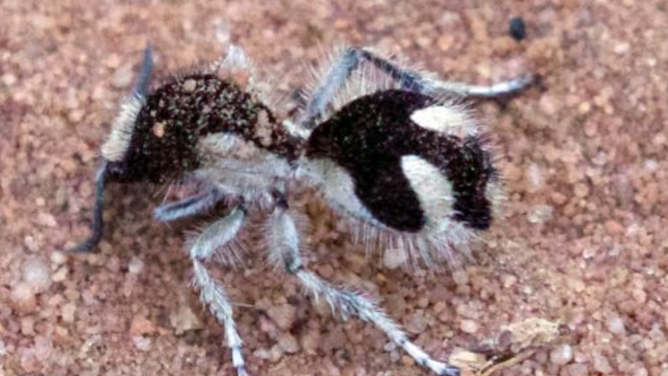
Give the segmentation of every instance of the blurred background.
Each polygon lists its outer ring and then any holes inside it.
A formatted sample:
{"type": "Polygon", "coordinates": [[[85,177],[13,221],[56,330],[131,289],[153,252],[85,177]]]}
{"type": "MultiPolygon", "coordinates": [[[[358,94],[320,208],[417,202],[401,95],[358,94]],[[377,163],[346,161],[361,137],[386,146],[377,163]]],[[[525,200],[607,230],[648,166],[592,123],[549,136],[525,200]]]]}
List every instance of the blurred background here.
{"type": "MultiPolygon", "coordinates": [[[[308,81],[309,67],[332,46],[343,43],[374,47],[404,56],[447,79],[485,84],[531,72],[543,76],[541,84],[511,101],[475,103],[477,114],[496,136],[508,196],[503,216],[475,248],[478,261],[452,271],[413,270],[364,252],[308,190],[299,198],[311,220],[309,262],[321,276],[374,295],[428,352],[443,360],[459,348],[513,360],[498,375],[668,375],[668,299],[667,140],[668,5],[662,0],[417,1],[66,1],[2,0],[0,8],[0,375],[230,375],[233,370],[221,327],[202,307],[188,286],[189,262],[184,252],[185,232],[197,230],[200,223],[165,226],[151,220],[151,207],[162,199],[151,189],[139,186],[113,187],[108,190],[107,234],[96,254],[74,257],[59,252],[87,236],[96,157],[120,102],[132,84],[146,41],[154,43],[158,78],[216,59],[230,42],[242,46],[264,76],[273,79],[277,95],[289,98],[308,81]],[[509,21],[516,15],[526,21],[526,38],[518,42],[509,35],[509,21]]],[[[251,375],[428,375],[370,324],[332,318],[327,307],[311,304],[292,280],[264,265],[261,248],[251,231],[245,268],[215,268],[233,298],[251,375]]]]}

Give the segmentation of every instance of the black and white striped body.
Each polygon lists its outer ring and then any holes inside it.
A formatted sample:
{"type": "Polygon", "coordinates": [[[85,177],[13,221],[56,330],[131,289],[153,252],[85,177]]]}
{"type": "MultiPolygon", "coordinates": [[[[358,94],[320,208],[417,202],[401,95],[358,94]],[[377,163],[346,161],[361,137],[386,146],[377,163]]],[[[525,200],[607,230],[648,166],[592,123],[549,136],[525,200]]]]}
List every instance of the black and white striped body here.
{"type": "Polygon", "coordinates": [[[529,76],[487,87],[440,81],[420,72],[405,69],[364,49],[351,48],[341,52],[317,82],[299,119],[280,119],[273,111],[277,108],[252,85],[252,66],[241,50],[232,46],[225,58],[207,70],[172,79],[152,91],[148,91],[152,60],[150,47],[146,49],[141,78],[113,124],[111,134],[102,148],[102,162],[96,177],[96,195],[92,236],[73,250],[87,253],[99,243],[102,235],[105,182],[195,183],[206,190],[180,200],[160,205],[154,212],[156,219],[167,222],[207,212],[220,200],[228,202],[228,214],[212,223],[195,238],[188,250],[193,266],[193,285],[200,290],[200,299],[223,325],[237,376],[247,376],[241,338],[236,328],[231,304],[222,285],[209,274],[206,264],[217,254],[230,253],[229,247],[245,223],[248,211],[259,205],[268,215],[266,241],[270,261],[295,276],[304,289],[315,297],[323,296],[334,312],[372,322],[419,364],[440,376],[459,376],[459,369],[434,359],[410,341],[408,335],[372,300],[352,291],[332,285],[307,269],[302,260],[300,237],[289,207],[291,181],[302,180],[320,189],[329,204],[351,219],[356,236],[361,231],[366,245],[373,238],[389,240],[389,244],[377,243],[385,251],[391,248],[405,253],[410,261],[455,260],[457,251],[466,254],[468,239],[490,226],[500,185],[486,136],[464,108],[447,98],[462,96],[498,97],[520,91],[532,81],[529,76]]]}
{"type": "Polygon", "coordinates": [[[411,233],[446,231],[447,227],[458,223],[475,230],[484,230],[490,226],[492,205],[488,196],[488,187],[499,181],[489,153],[485,148],[485,137],[473,129],[460,129],[468,120],[463,112],[422,94],[401,90],[385,90],[361,97],[344,106],[328,119],[316,127],[306,142],[304,154],[308,161],[304,165],[320,181],[327,199],[350,214],[395,231],[411,233]]]}

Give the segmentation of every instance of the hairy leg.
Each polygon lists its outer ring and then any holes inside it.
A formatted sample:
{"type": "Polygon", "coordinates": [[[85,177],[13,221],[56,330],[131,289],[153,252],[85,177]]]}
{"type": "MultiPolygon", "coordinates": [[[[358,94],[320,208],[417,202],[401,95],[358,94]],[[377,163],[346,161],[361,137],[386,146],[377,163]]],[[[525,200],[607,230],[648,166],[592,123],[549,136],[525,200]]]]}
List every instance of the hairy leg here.
{"type": "Polygon", "coordinates": [[[452,94],[465,97],[490,98],[498,98],[513,95],[527,88],[533,81],[533,75],[524,75],[512,80],[506,81],[491,85],[472,85],[458,82],[454,82],[430,79],[423,77],[417,72],[399,67],[395,64],[373,53],[363,49],[357,49],[360,58],[368,61],[400,83],[403,88],[417,91],[428,94],[452,94]]]}
{"type": "Polygon", "coordinates": [[[302,263],[299,251],[299,240],[294,222],[287,211],[285,206],[278,207],[271,218],[271,228],[270,261],[277,265],[284,267],[286,271],[295,276],[306,290],[315,298],[322,297],[326,300],[334,312],[339,312],[343,317],[356,316],[365,321],[373,323],[379,328],[393,341],[402,348],[421,365],[441,376],[458,376],[460,372],[457,368],[433,359],[425,352],[410,341],[407,335],[398,324],[393,321],[376,303],[355,292],[334,286],[323,280],[314,273],[306,269],[302,263]]]}
{"type": "Polygon", "coordinates": [[[167,222],[181,219],[203,213],[211,209],[217,203],[224,198],[224,195],[216,189],[212,189],[212,190],[192,196],[186,198],[182,200],[161,205],[154,210],[154,217],[161,222],[167,222]]]}
{"type": "Polygon", "coordinates": [[[513,95],[529,87],[535,78],[531,75],[526,75],[510,80],[487,86],[483,85],[473,85],[457,82],[452,82],[430,79],[422,76],[418,72],[402,68],[390,61],[364,49],[349,46],[332,65],[316,87],[309,102],[306,106],[304,113],[297,125],[308,130],[313,128],[326,108],[334,99],[354,70],[358,68],[362,62],[369,62],[399,83],[403,89],[434,95],[446,94],[466,97],[489,98],[498,98],[513,95]]]}
{"type": "Polygon", "coordinates": [[[347,48],[341,55],[329,68],[326,74],[319,81],[306,106],[303,114],[297,123],[300,128],[310,129],[314,128],[321,115],[329,104],[332,102],[336,95],[343,87],[346,81],[360,63],[360,58],[356,48],[347,48]]]}
{"type": "Polygon", "coordinates": [[[226,244],[234,238],[243,224],[245,214],[242,208],[235,208],[229,215],[213,223],[198,236],[191,248],[189,253],[193,266],[193,277],[192,282],[193,286],[199,289],[201,301],[208,306],[211,312],[224,327],[227,344],[231,348],[233,365],[236,370],[237,376],[247,376],[242,353],[242,341],[234,323],[232,307],[224,289],[210,274],[204,264],[213,254],[217,248],[226,244]]]}

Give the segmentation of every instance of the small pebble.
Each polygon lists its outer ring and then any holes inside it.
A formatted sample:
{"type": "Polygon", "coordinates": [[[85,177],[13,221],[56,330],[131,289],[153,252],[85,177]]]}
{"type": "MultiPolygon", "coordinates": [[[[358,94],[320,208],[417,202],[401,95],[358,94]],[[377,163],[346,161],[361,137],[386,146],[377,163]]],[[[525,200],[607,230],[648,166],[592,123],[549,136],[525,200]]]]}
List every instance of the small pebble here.
{"type": "Polygon", "coordinates": [[[349,343],[344,331],[342,330],[332,330],[325,335],[322,343],[322,347],[325,351],[329,351],[341,349],[346,347],[349,343]]]}
{"type": "Polygon", "coordinates": [[[645,303],[647,300],[647,293],[641,288],[637,288],[633,290],[631,294],[633,298],[637,303],[641,305],[645,303]]]}
{"type": "Polygon", "coordinates": [[[273,346],[269,352],[269,356],[268,359],[273,363],[275,363],[279,361],[282,357],[284,353],[283,349],[282,348],[279,344],[277,344],[273,346]]]}
{"type": "Polygon", "coordinates": [[[509,33],[511,37],[517,41],[520,41],[526,38],[526,25],[522,17],[517,16],[510,19],[509,25],[509,33]]]}
{"type": "Polygon", "coordinates": [[[452,277],[455,283],[459,286],[465,286],[467,285],[469,281],[469,277],[467,272],[463,270],[457,270],[452,273],[452,277]]]}
{"type": "Polygon", "coordinates": [[[573,358],[573,350],[571,346],[567,344],[564,344],[557,347],[551,351],[549,356],[551,363],[556,365],[561,366],[568,364],[573,358]]]}
{"type": "Polygon", "coordinates": [[[68,323],[70,324],[74,322],[75,318],[75,314],[77,309],[76,305],[73,303],[65,303],[61,308],[61,317],[63,321],[63,322],[68,323]]]}
{"type": "Polygon", "coordinates": [[[589,192],[589,187],[585,184],[581,183],[577,183],[574,188],[574,195],[580,198],[584,198],[588,196],[589,192]]]}
{"type": "Polygon", "coordinates": [[[282,333],[278,339],[278,343],[283,350],[287,353],[297,353],[300,349],[300,345],[295,337],[288,333],[282,333]]]}
{"type": "Polygon", "coordinates": [[[588,376],[589,372],[588,368],[586,364],[577,363],[575,364],[571,364],[567,366],[566,365],[567,372],[569,376],[588,376]]]}
{"type": "Polygon", "coordinates": [[[20,282],[15,284],[12,288],[10,297],[14,308],[23,313],[33,312],[37,306],[37,302],[33,288],[25,282],[20,282]]]}
{"type": "Polygon", "coordinates": [[[478,326],[476,322],[472,320],[462,320],[460,323],[460,328],[463,332],[471,334],[477,332],[478,328],[478,326]]]}
{"type": "Polygon", "coordinates": [[[527,215],[527,219],[530,223],[534,224],[538,224],[543,223],[549,220],[553,217],[554,209],[552,206],[543,204],[533,206],[528,212],[527,215]]]}
{"type": "Polygon", "coordinates": [[[52,356],[53,352],[53,346],[52,342],[50,338],[43,336],[39,335],[35,337],[35,343],[33,347],[33,352],[35,356],[39,361],[44,362],[48,360],[52,356]]]}
{"type": "Polygon", "coordinates": [[[130,330],[130,334],[134,336],[139,336],[155,332],[156,328],[152,322],[146,318],[140,315],[136,315],[133,319],[131,323],[130,330]]]}
{"type": "Polygon", "coordinates": [[[301,336],[300,340],[301,346],[305,352],[311,354],[315,354],[317,350],[320,346],[321,339],[321,335],[320,330],[316,329],[309,329],[301,336]]]}
{"type": "Polygon", "coordinates": [[[22,269],[22,280],[36,293],[40,293],[46,291],[50,286],[52,282],[51,277],[51,271],[49,266],[46,261],[39,257],[30,257],[23,262],[22,269]]]}
{"type": "Polygon", "coordinates": [[[150,350],[151,341],[150,338],[149,338],[142,336],[134,336],[133,335],[132,340],[134,344],[137,349],[142,351],[146,351],[150,350]]]}
{"type": "Polygon", "coordinates": [[[51,278],[53,283],[59,283],[64,281],[68,278],[67,277],[69,271],[67,266],[64,266],[59,268],[56,272],[52,274],[52,278],[51,278]]]}
{"type": "Polygon", "coordinates": [[[624,321],[620,318],[620,317],[616,316],[607,320],[607,326],[609,331],[614,334],[621,335],[626,333],[624,321]]]}
{"type": "Polygon", "coordinates": [[[9,73],[5,73],[1,78],[2,83],[7,86],[13,86],[17,81],[17,77],[9,73]]]}
{"type": "Polygon", "coordinates": [[[408,317],[405,321],[405,327],[407,331],[413,334],[420,334],[426,330],[427,326],[427,320],[422,312],[418,311],[408,317]]]}
{"type": "Polygon", "coordinates": [[[539,191],[544,188],[545,184],[545,180],[543,170],[539,165],[535,163],[531,163],[526,169],[524,176],[527,191],[534,193],[539,191]]]}
{"type": "Polygon", "coordinates": [[[177,310],[171,313],[169,319],[171,328],[172,327],[176,335],[180,335],[188,331],[204,328],[198,316],[194,313],[189,305],[181,305],[177,310]]]}
{"type": "Polygon", "coordinates": [[[397,293],[398,294],[392,294],[387,296],[385,306],[387,310],[391,313],[399,315],[403,315],[406,308],[406,303],[405,299],[402,295],[397,293]]]}
{"type": "Polygon", "coordinates": [[[20,320],[21,332],[24,336],[34,336],[35,332],[34,329],[35,321],[32,316],[25,316],[27,317],[22,317],[20,320]]]}
{"type": "Polygon", "coordinates": [[[144,268],[145,264],[142,260],[135,256],[133,256],[128,265],[128,272],[135,275],[141,273],[141,272],[144,268]]]}
{"type": "Polygon", "coordinates": [[[269,318],[263,315],[259,317],[259,328],[261,332],[267,333],[271,335],[273,333],[277,331],[277,327],[275,323],[269,318]]]}
{"type": "Polygon", "coordinates": [[[264,349],[259,349],[253,352],[253,356],[260,359],[268,360],[270,352],[268,350],[264,349]]]}
{"type": "Polygon", "coordinates": [[[63,264],[67,261],[67,257],[64,253],[56,251],[55,251],[50,254],[50,259],[53,264],[59,266],[63,264]]]}
{"type": "Polygon", "coordinates": [[[279,305],[270,307],[267,311],[268,316],[271,318],[282,331],[289,331],[293,326],[295,322],[296,318],[296,308],[289,304],[283,304],[279,305]]]}
{"type": "Polygon", "coordinates": [[[614,52],[619,55],[623,55],[629,52],[631,45],[627,42],[623,42],[618,44],[614,47],[614,52]]]}
{"type": "Polygon", "coordinates": [[[594,369],[598,372],[604,374],[608,374],[612,372],[612,368],[607,358],[599,352],[594,352],[592,356],[593,364],[594,369]]]}
{"type": "Polygon", "coordinates": [[[605,228],[607,233],[612,236],[618,236],[623,234],[625,230],[624,226],[618,222],[613,220],[607,220],[604,225],[605,228]]]}
{"type": "Polygon", "coordinates": [[[113,75],[111,83],[115,88],[120,89],[124,89],[128,87],[132,83],[133,77],[133,72],[131,66],[126,65],[117,69],[113,75]]]}
{"type": "Polygon", "coordinates": [[[36,221],[38,224],[48,227],[53,228],[57,227],[58,224],[55,218],[52,214],[44,212],[41,212],[37,214],[36,221]]]}
{"type": "Polygon", "coordinates": [[[504,275],[502,279],[502,282],[505,289],[510,288],[515,285],[518,281],[518,279],[516,276],[512,275],[504,275]]]}

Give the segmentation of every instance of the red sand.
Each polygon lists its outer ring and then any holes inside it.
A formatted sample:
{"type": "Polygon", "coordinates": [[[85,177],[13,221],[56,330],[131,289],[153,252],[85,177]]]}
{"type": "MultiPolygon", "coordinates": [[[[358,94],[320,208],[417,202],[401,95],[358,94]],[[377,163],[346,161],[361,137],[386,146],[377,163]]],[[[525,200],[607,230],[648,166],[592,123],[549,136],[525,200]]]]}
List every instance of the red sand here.
{"type": "MultiPolygon", "coordinates": [[[[116,187],[109,190],[108,233],[97,254],[72,258],[56,252],[87,235],[96,156],[121,98],[128,90],[144,44],[151,39],[158,55],[158,71],[164,73],[214,57],[229,40],[242,46],[267,76],[277,78],[279,92],[287,95],[304,83],[305,67],[336,41],[375,46],[405,55],[445,77],[484,84],[530,71],[544,76],[544,90],[535,89],[503,106],[484,102],[475,107],[498,137],[509,194],[504,217],[477,247],[479,263],[448,274],[381,269],[376,258],[367,259],[318,201],[307,204],[312,223],[310,264],[324,277],[351,285],[381,298],[385,307],[414,334],[416,342],[443,359],[456,347],[474,350],[510,324],[537,318],[562,324],[562,335],[502,375],[668,375],[668,292],[667,171],[668,8],[663,0],[633,1],[536,0],[483,2],[435,1],[391,2],[387,0],[327,3],[322,1],[259,2],[105,2],[5,0],[0,4],[0,346],[0,375],[135,375],[232,374],[230,354],[222,344],[222,328],[200,306],[188,285],[189,264],[183,250],[186,226],[166,227],[151,220],[150,209],[160,198],[140,187],[116,187]],[[507,35],[508,20],[518,14],[526,18],[529,38],[518,44],[507,35]]],[[[234,300],[251,375],[427,375],[371,325],[332,318],[324,307],[314,308],[292,280],[264,266],[260,251],[249,254],[246,269],[216,268],[234,300]]]]}

